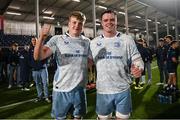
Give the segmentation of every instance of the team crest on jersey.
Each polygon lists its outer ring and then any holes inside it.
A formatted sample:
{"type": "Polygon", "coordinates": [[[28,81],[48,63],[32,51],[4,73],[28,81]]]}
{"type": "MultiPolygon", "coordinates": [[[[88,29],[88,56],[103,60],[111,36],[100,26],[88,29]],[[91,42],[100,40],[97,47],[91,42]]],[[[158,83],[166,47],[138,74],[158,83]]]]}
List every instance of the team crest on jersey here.
{"type": "Polygon", "coordinates": [[[101,46],[103,44],[101,43],[97,43],[97,46],[101,46]]]}
{"type": "Polygon", "coordinates": [[[107,52],[107,55],[111,55],[111,52],[107,52]]]}
{"type": "Polygon", "coordinates": [[[69,44],[69,41],[64,41],[65,44],[69,44]]]}
{"type": "Polygon", "coordinates": [[[118,42],[114,42],[114,47],[120,47],[120,43],[118,42]]]}
{"type": "Polygon", "coordinates": [[[80,53],[80,50],[76,50],[76,53],[80,53]]]}

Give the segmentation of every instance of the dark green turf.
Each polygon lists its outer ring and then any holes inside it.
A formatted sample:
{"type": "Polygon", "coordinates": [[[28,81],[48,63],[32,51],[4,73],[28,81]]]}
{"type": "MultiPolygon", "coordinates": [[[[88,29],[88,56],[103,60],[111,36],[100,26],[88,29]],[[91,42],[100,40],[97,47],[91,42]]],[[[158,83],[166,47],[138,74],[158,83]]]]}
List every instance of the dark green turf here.
{"type": "MultiPolygon", "coordinates": [[[[157,99],[157,95],[161,88],[161,87],[155,85],[159,80],[159,73],[157,68],[152,70],[153,77],[152,84],[151,86],[145,85],[143,89],[141,90],[134,90],[134,88],[132,85],[131,89],[132,93],[132,97],[133,111],[131,117],[133,119],[165,119],[180,118],[180,99],[176,102],[172,104],[163,104],[159,103],[157,99]]],[[[49,119],[51,118],[50,114],[51,110],[51,104],[45,102],[37,103],[32,102],[28,102],[23,104],[22,104],[11,107],[5,108],[0,108],[0,118],[3,119],[49,119]]],[[[13,89],[7,89],[7,84],[5,83],[0,83],[0,107],[6,105],[35,98],[36,96],[36,91],[34,86],[31,90],[32,91],[26,92],[22,91],[18,88],[14,87],[13,89]]],[[[95,109],[95,101],[96,95],[95,90],[92,90],[87,92],[88,110],[88,114],[84,117],[87,119],[94,119],[96,118],[95,109]]],[[[180,66],[178,69],[178,78],[180,78],[180,66]]],[[[48,88],[50,88],[50,93],[52,90],[52,85],[48,88]]],[[[157,64],[153,63],[152,65],[153,67],[157,64]]],[[[180,81],[179,83],[178,81],[179,85],[180,87],[180,81]]]]}

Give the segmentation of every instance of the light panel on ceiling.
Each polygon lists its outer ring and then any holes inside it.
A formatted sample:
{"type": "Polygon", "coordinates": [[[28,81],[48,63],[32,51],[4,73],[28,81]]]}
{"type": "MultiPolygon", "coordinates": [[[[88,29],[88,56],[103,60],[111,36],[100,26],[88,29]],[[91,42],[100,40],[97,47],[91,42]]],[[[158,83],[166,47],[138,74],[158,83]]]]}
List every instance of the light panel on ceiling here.
{"type": "Polygon", "coordinates": [[[23,15],[21,13],[11,12],[6,12],[6,14],[13,15],[19,15],[17,16],[23,15]]]}

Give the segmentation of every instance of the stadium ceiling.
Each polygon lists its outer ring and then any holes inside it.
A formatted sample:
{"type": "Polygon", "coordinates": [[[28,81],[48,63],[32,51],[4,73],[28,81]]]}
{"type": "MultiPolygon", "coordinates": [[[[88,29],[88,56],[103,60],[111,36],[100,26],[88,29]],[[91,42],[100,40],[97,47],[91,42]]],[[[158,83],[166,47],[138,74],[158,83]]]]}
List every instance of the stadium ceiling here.
{"type": "MultiPolygon", "coordinates": [[[[171,29],[175,29],[172,27],[175,26],[175,21],[179,24],[180,16],[177,15],[178,11],[180,11],[180,1],[178,0],[127,0],[128,14],[128,20],[130,31],[141,31],[141,32],[146,30],[145,26],[145,19],[146,9],[148,9],[148,15],[149,31],[151,32],[155,31],[155,19],[157,15],[159,31],[166,31],[167,21],[168,21],[170,30],[171,29]]],[[[66,25],[67,23],[68,14],[72,11],[77,10],[81,11],[86,15],[87,19],[85,26],[88,27],[92,28],[93,26],[93,22],[92,17],[93,19],[92,10],[92,0],[80,0],[77,2],[78,0],[39,0],[40,22],[43,23],[41,22],[49,23],[57,25],[66,25]]],[[[3,15],[6,20],[25,21],[30,22],[34,22],[36,21],[36,17],[35,13],[36,9],[36,0],[0,0],[0,15],[3,15]],[[11,15],[14,13],[19,13],[16,15],[11,15]]],[[[123,30],[125,27],[125,18],[124,14],[125,4],[125,0],[95,0],[96,6],[96,20],[98,24],[98,19],[100,19],[100,15],[104,10],[105,9],[112,9],[118,12],[118,30],[123,30]]],[[[97,26],[97,28],[99,27],[101,26],[97,26]]]]}

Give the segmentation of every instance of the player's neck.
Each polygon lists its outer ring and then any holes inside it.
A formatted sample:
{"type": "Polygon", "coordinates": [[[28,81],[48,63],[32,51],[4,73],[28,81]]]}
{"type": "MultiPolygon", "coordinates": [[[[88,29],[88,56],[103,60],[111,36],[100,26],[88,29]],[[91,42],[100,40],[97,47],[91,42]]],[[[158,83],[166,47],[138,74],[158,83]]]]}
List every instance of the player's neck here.
{"type": "Polygon", "coordinates": [[[73,38],[77,38],[80,37],[80,34],[78,34],[68,33],[69,36],[73,38]]]}
{"type": "Polygon", "coordinates": [[[116,35],[116,31],[108,32],[104,31],[104,36],[108,38],[114,37],[116,35]]]}

